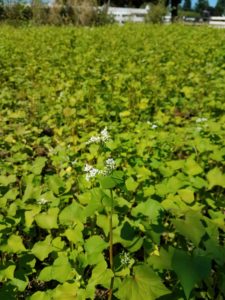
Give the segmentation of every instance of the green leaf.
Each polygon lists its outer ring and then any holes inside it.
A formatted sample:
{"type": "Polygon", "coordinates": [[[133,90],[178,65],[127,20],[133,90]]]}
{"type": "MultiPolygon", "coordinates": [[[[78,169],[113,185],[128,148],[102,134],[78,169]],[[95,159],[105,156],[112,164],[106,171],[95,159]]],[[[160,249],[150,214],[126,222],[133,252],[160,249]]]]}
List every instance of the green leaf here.
{"type": "Polygon", "coordinates": [[[106,190],[102,190],[102,197],[101,201],[104,208],[111,210],[112,208],[115,203],[112,196],[111,195],[111,191],[106,190]]]}
{"type": "Polygon", "coordinates": [[[184,94],[187,99],[191,99],[193,96],[194,92],[194,88],[191,86],[184,86],[181,90],[184,94]]]}
{"type": "Polygon", "coordinates": [[[206,256],[191,256],[187,253],[184,251],[180,250],[176,250],[173,257],[172,266],[177,275],[181,282],[181,284],[184,290],[186,298],[189,299],[190,294],[195,285],[196,284],[209,275],[211,267],[211,259],[206,256]]]}
{"type": "Polygon", "coordinates": [[[100,236],[94,235],[92,236],[86,240],[85,247],[86,252],[89,254],[93,253],[94,252],[99,253],[103,251],[103,250],[107,248],[108,245],[100,236]]]}
{"type": "Polygon", "coordinates": [[[99,227],[103,229],[105,236],[108,236],[109,230],[109,219],[107,215],[100,214],[96,216],[98,217],[97,218],[96,223],[99,227]]]}
{"type": "Polygon", "coordinates": [[[140,182],[144,181],[150,177],[152,173],[151,172],[151,171],[143,166],[144,167],[135,167],[135,171],[137,172],[137,176],[138,182],[140,182]]]}
{"type": "Polygon", "coordinates": [[[12,183],[16,182],[17,179],[15,175],[11,175],[7,176],[2,175],[1,177],[0,175],[0,185],[7,186],[11,184],[12,183]]]}
{"type": "MultiPolygon", "coordinates": [[[[216,261],[217,264],[221,266],[225,263],[225,248],[224,246],[220,244],[219,232],[217,224],[214,224],[213,220],[209,219],[205,219],[206,222],[207,220],[207,225],[206,229],[208,237],[209,238],[204,240],[204,245],[206,249],[207,256],[209,256],[212,260],[216,261]]],[[[224,215],[223,217],[223,225],[224,223],[224,215]]]]}
{"type": "Polygon", "coordinates": [[[164,248],[160,248],[159,255],[151,255],[148,259],[148,263],[155,269],[159,269],[159,270],[163,269],[168,270],[172,270],[172,261],[175,249],[176,248],[170,247],[166,251],[164,248]]]}
{"type": "Polygon", "coordinates": [[[62,179],[62,178],[57,175],[53,175],[48,178],[48,184],[51,191],[57,195],[60,193],[60,189],[64,188],[64,183],[62,179]]]}
{"type": "Polygon", "coordinates": [[[125,182],[127,190],[133,192],[135,192],[138,186],[138,182],[137,182],[132,178],[134,177],[129,177],[125,182]]]}
{"type": "Polygon", "coordinates": [[[174,225],[177,231],[185,237],[190,240],[196,245],[194,246],[198,246],[203,236],[206,232],[205,228],[202,224],[201,219],[201,214],[197,212],[192,211],[188,211],[185,216],[185,220],[181,220],[177,219],[178,220],[171,220],[174,225]]]}
{"type": "Polygon", "coordinates": [[[24,202],[30,199],[38,199],[40,197],[42,190],[42,188],[40,184],[35,182],[35,178],[36,179],[38,178],[33,175],[35,174],[31,174],[27,176],[26,176],[25,180],[26,186],[26,188],[24,192],[23,199],[22,199],[24,202]]]}
{"type": "Polygon", "coordinates": [[[49,291],[45,292],[41,292],[40,291],[36,292],[32,295],[31,296],[29,299],[30,300],[52,300],[52,296],[47,292],[49,291]]]}
{"type": "Polygon", "coordinates": [[[31,251],[38,259],[42,261],[46,258],[48,257],[49,253],[51,253],[53,249],[52,244],[51,246],[51,241],[52,239],[50,235],[48,235],[44,241],[40,241],[34,244],[34,245],[31,251]]]}
{"type": "Polygon", "coordinates": [[[16,253],[21,252],[26,250],[26,248],[25,248],[21,237],[17,235],[14,235],[14,234],[10,236],[7,242],[8,250],[9,252],[16,253]]]}
{"type": "Polygon", "coordinates": [[[63,256],[59,256],[54,262],[53,267],[53,279],[58,281],[62,283],[65,281],[69,280],[74,278],[74,274],[75,270],[72,267],[67,257],[63,256]]]}
{"type": "Polygon", "coordinates": [[[178,193],[183,201],[189,204],[191,204],[194,200],[194,192],[192,190],[188,189],[180,189],[178,192],[178,193]]]}
{"type": "Polygon", "coordinates": [[[59,228],[58,227],[57,218],[58,216],[59,208],[55,207],[57,208],[48,208],[50,209],[46,212],[41,213],[35,216],[35,220],[37,224],[40,228],[47,229],[59,228]]]}
{"type": "Polygon", "coordinates": [[[126,277],[120,286],[118,292],[115,293],[117,297],[122,300],[154,300],[171,292],[163,285],[163,284],[160,278],[154,272],[149,266],[145,265],[141,266],[137,266],[133,268],[133,276],[126,277]]]}
{"type": "Polygon", "coordinates": [[[184,160],[171,160],[173,161],[168,161],[166,164],[173,170],[175,170],[182,169],[184,165],[184,160]]]}
{"type": "MultiPolygon", "coordinates": [[[[97,214],[97,218],[96,222],[99,227],[103,229],[105,236],[108,236],[109,230],[109,216],[107,215],[99,214],[98,216],[97,214]]],[[[118,226],[119,222],[118,216],[117,214],[113,214],[112,217],[112,227],[114,228],[118,226]]]]}
{"type": "Polygon", "coordinates": [[[221,291],[224,297],[225,295],[225,276],[224,271],[221,275],[220,273],[220,277],[219,284],[218,284],[221,291]]]}
{"type": "Polygon", "coordinates": [[[129,252],[135,252],[139,250],[142,246],[143,242],[143,238],[139,235],[137,226],[135,226],[135,223],[129,220],[125,220],[121,225],[116,227],[113,231],[113,240],[115,244],[118,243],[120,243],[125,248],[129,249],[129,252]]]}
{"type": "Polygon", "coordinates": [[[103,257],[102,253],[107,247],[108,249],[108,243],[105,242],[100,236],[94,235],[86,240],[84,247],[86,251],[88,259],[89,264],[96,264],[101,261],[103,257]]]}
{"type": "Polygon", "coordinates": [[[26,181],[26,187],[23,197],[23,201],[25,201],[31,198],[32,198],[32,196],[34,188],[33,183],[34,176],[33,174],[29,174],[31,175],[27,176],[26,181]]]}
{"type": "Polygon", "coordinates": [[[3,270],[1,266],[0,273],[0,281],[5,281],[5,279],[13,279],[14,277],[14,272],[16,268],[16,265],[10,265],[4,269],[3,270]]]}
{"type": "Polygon", "coordinates": [[[50,299],[59,300],[65,299],[68,300],[72,300],[79,299],[77,296],[79,288],[79,283],[75,282],[76,283],[71,283],[65,282],[61,285],[58,285],[52,292],[52,298],[50,299]]]}
{"type": "Polygon", "coordinates": [[[28,279],[24,280],[22,280],[18,278],[14,278],[9,282],[13,285],[16,286],[19,291],[22,292],[25,290],[28,285],[29,281],[28,279]]]}
{"type": "Polygon", "coordinates": [[[15,200],[19,193],[19,190],[15,188],[11,188],[4,196],[4,198],[11,200],[15,200]]]}
{"type": "Polygon", "coordinates": [[[115,187],[116,185],[116,183],[114,179],[110,176],[102,176],[99,181],[102,188],[105,189],[111,189],[115,187]]]}
{"type": "Polygon", "coordinates": [[[70,228],[67,229],[64,233],[64,234],[70,242],[73,242],[75,244],[84,242],[83,241],[83,234],[82,232],[84,228],[84,226],[81,222],[77,221],[77,224],[76,224],[74,229],[70,228]]]}
{"type": "Polygon", "coordinates": [[[102,210],[103,208],[102,201],[101,201],[105,194],[104,194],[100,188],[95,188],[90,191],[90,196],[88,205],[85,207],[84,211],[84,215],[85,217],[89,217],[96,213],[97,212],[102,210]]]}
{"type": "Polygon", "coordinates": [[[96,285],[100,285],[109,288],[110,286],[111,278],[113,277],[113,273],[112,270],[108,269],[107,270],[107,265],[105,261],[106,260],[103,260],[97,264],[93,269],[92,274],[88,282],[88,284],[86,288],[87,295],[86,295],[89,299],[89,297],[93,299],[95,295],[96,285]]]}
{"type": "Polygon", "coordinates": [[[31,172],[36,175],[40,175],[41,174],[42,170],[44,167],[47,160],[47,158],[43,157],[37,157],[34,162],[31,169],[31,172]]]}
{"type": "Polygon", "coordinates": [[[81,222],[85,220],[84,214],[84,210],[82,206],[75,202],[72,203],[72,204],[64,208],[61,212],[59,216],[59,220],[60,224],[65,225],[70,225],[75,224],[78,222],[76,221],[81,221],[81,222]]]}
{"type": "Polygon", "coordinates": [[[158,195],[163,196],[170,193],[175,193],[181,188],[184,186],[185,186],[185,182],[177,177],[178,176],[173,176],[168,179],[163,180],[163,182],[159,184],[156,185],[156,190],[158,195]]]}
{"type": "Polygon", "coordinates": [[[63,250],[63,249],[65,245],[65,243],[60,236],[58,236],[52,240],[52,245],[54,249],[54,251],[59,251],[63,250]]]}
{"type": "Polygon", "coordinates": [[[203,172],[203,170],[199,164],[192,158],[188,158],[185,163],[184,165],[184,169],[187,174],[193,176],[197,175],[203,172]]]}
{"type": "Polygon", "coordinates": [[[150,186],[148,187],[144,187],[143,190],[144,192],[144,196],[146,197],[153,196],[151,195],[155,194],[155,190],[154,186],[150,186]]]}
{"type": "Polygon", "coordinates": [[[129,117],[131,114],[131,112],[127,110],[125,111],[123,111],[119,113],[120,118],[122,118],[129,117]]]}
{"type": "Polygon", "coordinates": [[[207,188],[211,189],[215,186],[220,186],[224,188],[225,188],[225,176],[218,167],[215,167],[215,168],[209,171],[206,177],[209,183],[209,187],[207,188]]]}
{"type": "Polygon", "coordinates": [[[208,186],[207,181],[202,178],[198,176],[197,176],[190,178],[190,182],[194,185],[192,186],[198,189],[202,189],[200,188],[206,187],[208,186]]]}
{"type": "Polygon", "coordinates": [[[36,215],[40,212],[41,208],[42,207],[35,205],[31,205],[33,206],[28,206],[26,211],[25,212],[25,224],[27,228],[30,228],[34,220],[36,215]]]}
{"type": "Polygon", "coordinates": [[[118,185],[123,183],[124,181],[124,173],[121,171],[113,171],[111,175],[111,176],[116,183],[118,185]]]}
{"type": "Polygon", "coordinates": [[[68,258],[64,256],[59,256],[54,262],[52,266],[48,266],[43,269],[42,270],[39,275],[39,280],[47,281],[56,280],[62,283],[73,278],[74,276],[74,271],[68,260],[68,258]]]}
{"type": "Polygon", "coordinates": [[[149,217],[151,223],[156,224],[158,223],[158,221],[164,210],[161,204],[157,201],[150,199],[148,199],[148,200],[139,204],[134,208],[133,208],[131,213],[133,217],[134,216],[138,217],[139,214],[145,216],[149,217]]]}
{"type": "Polygon", "coordinates": [[[112,174],[105,176],[101,176],[99,180],[100,184],[103,189],[111,189],[120,184],[123,182],[123,177],[124,175],[122,171],[113,171],[112,174]]]}

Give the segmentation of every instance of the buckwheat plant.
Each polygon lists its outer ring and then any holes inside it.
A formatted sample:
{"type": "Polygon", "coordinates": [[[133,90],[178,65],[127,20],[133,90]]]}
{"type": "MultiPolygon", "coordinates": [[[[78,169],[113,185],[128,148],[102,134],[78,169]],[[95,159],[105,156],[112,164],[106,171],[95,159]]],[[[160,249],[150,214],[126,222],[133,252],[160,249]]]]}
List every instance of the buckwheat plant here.
{"type": "Polygon", "coordinates": [[[108,132],[107,127],[105,127],[100,133],[100,135],[93,136],[86,142],[87,146],[88,144],[97,143],[104,143],[110,140],[110,136],[108,132]]]}
{"type": "MultiPolygon", "coordinates": [[[[109,260],[110,268],[114,274],[113,253],[113,221],[112,223],[113,218],[114,206],[113,189],[122,181],[123,173],[120,171],[116,171],[116,163],[113,157],[107,157],[104,163],[104,166],[100,169],[88,163],[85,164],[84,169],[85,174],[85,178],[88,182],[96,180],[100,185],[102,189],[110,190],[111,204],[106,207],[109,223],[109,234],[108,238],[109,248],[109,260]]],[[[98,155],[105,155],[104,153],[108,151],[106,144],[111,138],[108,132],[107,128],[104,128],[99,135],[92,136],[85,144],[88,145],[95,143],[100,144],[98,155]]],[[[108,300],[112,300],[114,280],[114,276],[113,276],[110,283],[110,287],[108,291],[108,300]]]]}
{"type": "Polygon", "coordinates": [[[196,123],[200,123],[208,121],[207,120],[207,118],[203,117],[202,118],[198,118],[196,119],[196,123]]]}
{"type": "Polygon", "coordinates": [[[85,165],[84,170],[86,174],[85,176],[87,181],[90,181],[91,178],[95,178],[98,175],[108,175],[116,168],[116,164],[113,158],[108,158],[105,163],[105,165],[104,169],[101,170],[94,167],[88,164],[85,165]]]}

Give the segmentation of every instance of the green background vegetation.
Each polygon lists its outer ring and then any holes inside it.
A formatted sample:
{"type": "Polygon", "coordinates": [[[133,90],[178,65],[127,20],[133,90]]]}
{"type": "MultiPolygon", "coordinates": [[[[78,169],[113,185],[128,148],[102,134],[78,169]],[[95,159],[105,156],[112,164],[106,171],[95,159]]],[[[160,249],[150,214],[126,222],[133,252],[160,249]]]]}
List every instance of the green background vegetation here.
{"type": "Polygon", "coordinates": [[[113,288],[113,299],[130,300],[173,299],[224,299],[225,294],[224,199],[225,177],[225,119],[224,115],[225,105],[225,36],[223,31],[203,27],[128,25],[121,27],[115,25],[102,28],[42,27],[38,28],[23,28],[1,27],[0,44],[0,253],[0,299],[46,299],[106,299],[113,288]],[[102,168],[105,160],[110,157],[116,160],[117,170],[110,175],[87,182],[85,178],[84,167],[86,163],[102,168]],[[112,139],[104,145],[86,143],[90,137],[97,134],[107,126],[112,139]],[[126,254],[129,259],[125,265],[122,259],[126,254]],[[113,256],[113,269],[109,252],[111,248],[113,256]],[[109,247],[111,232],[113,247],[109,247]]]}

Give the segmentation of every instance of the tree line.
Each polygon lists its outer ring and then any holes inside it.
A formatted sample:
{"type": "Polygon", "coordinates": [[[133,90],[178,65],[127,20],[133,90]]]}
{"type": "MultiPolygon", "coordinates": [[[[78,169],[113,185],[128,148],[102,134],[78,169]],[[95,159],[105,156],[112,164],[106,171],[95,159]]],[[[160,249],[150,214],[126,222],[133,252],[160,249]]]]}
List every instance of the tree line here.
{"type": "Polygon", "coordinates": [[[25,4],[23,0],[16,0],[12,1],[4,0],[0,0],[0,22],[8,22],[16,25],[20,23],[30,22],[36,24],[43,24],[64,25],[71,24],[79,26],[96,26],[111,23],[114,21],[112,17],[107,14],[107,8],[110,4],[111,6],[130,7],[145,7],[148,3],[151,7],[150,11],[154,12],[156,20],[162,20],[160,13],[165,15],[168,7],[170,8],[173,22],[178,18],[178,11],[186,12],[186,16],[192,13],[196,13],[200,15],[205,11],[209,11],[209,15],[223,15],[225,12],[225,0],[217,0],[217,3],[215,7],[210,7],[208,0],[199,0],[193,8],[191,0],[185,0],[181,5],[181,0],[149,0],[145,1],[139,0],[56,0],[52,6],[48,6],[43,0],[32,0],[30,5],[25,4]],[[153,9],[160,5],[166,9],[153,9]],[[103,7],[106,9],[96,9],[96,7],[103,7]]]}
{"type": "MultiPolygon", "coordinates": [[[[191,11],[195,12],[200,13],[205,10],[208,10],[212,15],[216,15],[220,16],[225,14],[225,0],[218,0],[214,8],[210,5],[208,0],[198,0],[195,5],[194,7],[192,4],[192,0],[186,0],[182,1],[183,3],[181,4],[181,0],[166,0],[164,5],[169,6],[170,4],[172,8],[175,6],[180,9],[186,11],[191,11]]],[[[113,6],[118,6],[125,7],[123,6],[135,7],[139,8],[144,6],[148,3],[158,4],[157,3],[161,0],[147,0],[149,1],[143,0],[99,0],[98,3],[100,5],[111,3],[109,4],[113,6]]]]}

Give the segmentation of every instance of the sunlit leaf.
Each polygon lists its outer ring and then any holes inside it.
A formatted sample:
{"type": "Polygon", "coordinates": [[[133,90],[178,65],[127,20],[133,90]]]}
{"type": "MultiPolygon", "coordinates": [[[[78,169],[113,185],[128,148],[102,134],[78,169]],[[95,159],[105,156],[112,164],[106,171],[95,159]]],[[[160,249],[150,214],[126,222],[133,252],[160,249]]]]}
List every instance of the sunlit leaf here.
{"type": "Polygon", "coordinates": [[[159,297],[171,293],[163,284],[161,280],[147,264],[142,266],[138,266],[134,267],[133,276],[128,276],[130,277],[125,278],[116,294],[120,299],[127,300],[138,300],[136,299],[145,300],[153,300],[159,297]]]}
{"type": "Polygon", "coordinates": [[[58,224],[57,220],[58,218],[59,208],[48,208],[50,209],[46,212],[41,213],[35,216],[35,220],[38,226],[44,229],[49,229],[58,228],[58,224]]]}

